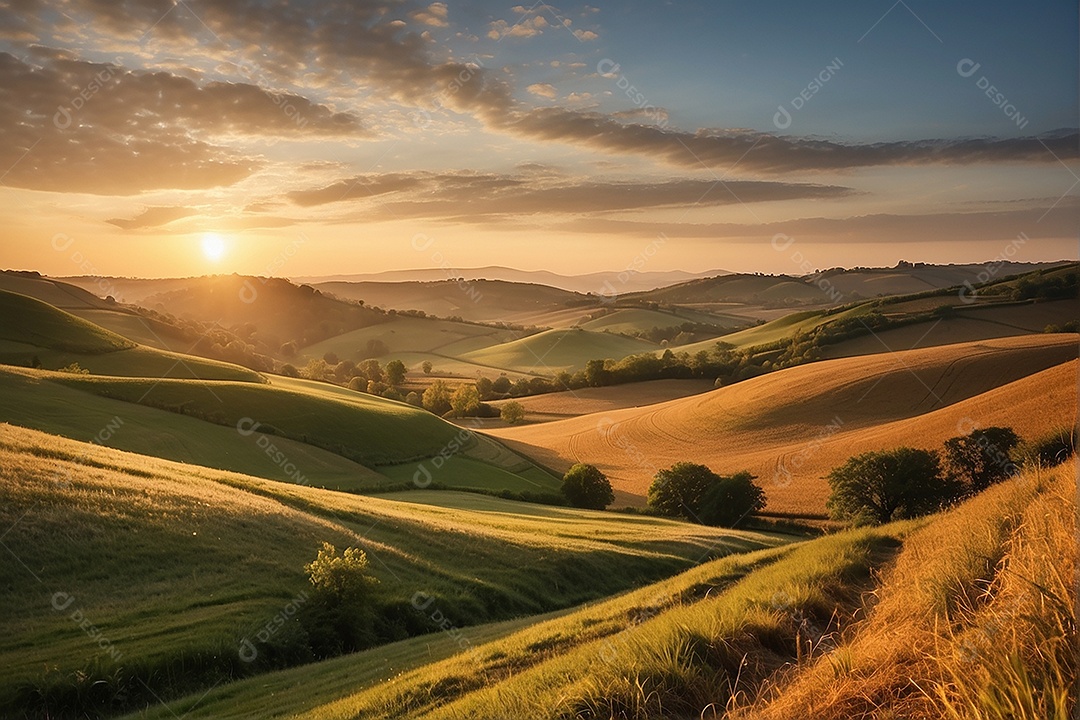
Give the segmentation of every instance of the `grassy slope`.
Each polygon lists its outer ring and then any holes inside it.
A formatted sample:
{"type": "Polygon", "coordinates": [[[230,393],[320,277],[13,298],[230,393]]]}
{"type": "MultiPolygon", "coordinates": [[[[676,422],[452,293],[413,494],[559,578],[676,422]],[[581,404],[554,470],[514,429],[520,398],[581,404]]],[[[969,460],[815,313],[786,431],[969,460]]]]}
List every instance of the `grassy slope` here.
{"type": "Polygon", "coordinates": [[[363,547],[372,559],[372,570],[380,579],[379,604],[412,613],[409,600],[418,589],[426,590],[458,626],[565,607],[649,582],[686,568],[701,558],[774,545],[782,541],[756,533],[718,530],[658,519],[533,506],[517,516],[518,504],[484,497],[463,497],[454,509],[355,496],[208,470],[82,444],[8,426],[0,426],[0,525],[9,529],[2,540],[18,562],[0,564],[0,601],[6,609],[0,630],[0,662],[6,670],[0,694],[6,700],[20,681],[40,679],[41,667],[55,667],[61,675],[108,660],[66,614],[53,611],[49,599],[55,591],[76,596],[79,608],[123,654],[122,666],[162,671],[183,656],[193,662],[204,653],[223,657],[307,586],[301,566],[314,557],[321,541],[363,547]]]}
{"type": "Polygon", "coordinates": [[[36,430],[84,441],[100,435],[99,442],[109,447],[217,469],[240,472],[276,480],[297,482],[305,480],[313,486],[344,490],[364,490],[384,485],[388,479],[365,467],[325,450],[284,438],[257,433],[244,437],[234,429],[168,411],[107,398],[48,381],[54,375],[33,370],[0,368],[0,420],[36,430]],[[265,453],[270,442],[288,459],[284,466],[265,453]],[[298,477],[288,471],[294,467],[298,477]]]}
{"type": "Polygon", "coordinates": [[[563,470],[575,461],[593,462],[609,476],[615,489],[643,497],[656,470],[687,459],[707,464],[720,473],[747,469],[760,477],[768,495],[770,511],[823,513],[827,489],[823,477],[853,453],[905,444],[933,448],[962,431],[956,428],[965,418],[980,425],[1009,424],[1026,438],[1075,421],[1076,362],[1076,335],[1038,335],[822,362],[787,369],[704,394],[644,408],[619,410],[533,426],[493,430],[492,434],[555,470],[563,470]]]}
{"type": "Polygon", "coordinates": [[[664,328],[678,326],[688,322],[713,325],[725,329],[733,329],[747,326],[747,319],[734,316],[708,313],[685,309],[674,311],[637,308],[618,308],[613,313],[580,324],[585,330],[602,331],[607,330],[614,333],[632,333],[638,331],[645,332],[654,327],[664,328]]]}
{"type": "Polygon", "coordinates": [[[57,369],[76,363],[96,374],[153,377],[216,379],[261,383],[266,381],[259,373],[233,364],[185,355],[138,345],[125,337],[36,299],[0,290],[0,314],[7,319],[0,328],[0,362],[28,366],[36,357],[44,368],[57,369]]]}
{"type": "MultiPolygon", "coordinates": [[[[697,379],[665,379],[596,388],[588,387],[575,390],[551,393],[491,402],[493,406],[500,407],[508,402],[517,402],[524,407],[526,414],[525,423],[546,422],[593,413],[606,412],[631,407],[638,407],[667,401],[712,390],[714,386],[713,380],[697,379]]],[[[502,421],[494,421],[493,426],[506,426],[502,421]]]]}
{"type": "Polygon", "coordinates": [[[656,350],[654,344],[644,341],[612,334],[591,332],[584,330],[550,330],[529,337],[480,350],[463,354],[462,359],[494,366],[552,374],[557,371],[582,369],[589,359],[610,358],[620,359],[628,355],[656,350]]]}
{"type": "Polygon", "coordinates": [[[464,633],[461,653],[376,683],[362,673],[377,660],[370,654],[354,658],[362,679],[350,690],[342,658],[337,665],[297,669],[274,677],[267,693],[293,689],[284,704],[268,706],[251,685],[214,690],[202,703],[194,697],[137,717],[240,717],[257,709],[263,716],[331,720],[390,718],[677,718],[720,717],[726,708],[737,718],[848,720],[888,717],[940,718],[961,707],[965,718],[1068,719],[1075,696],[1075,502],[1069,467],[1046,473],[1032,471],[935,518],[840,533],[794,547],[715,560],[666,581],[490,641],[464,633]],[[306,693],[305,676],[315,680],[315,689],[306,693]]]}
{"type": "Polygon", "coordinates": [[[48,376],[50,381],[105,397],[181,412],[234,428],[245,417],[275,429],[275,434],[322,447],[365,464],[402,462],[435,455],[455,433],[454,427],[429,413],[404,404],[326,384],[303,380],[275,377],[270,385],[218,381],[203,383],[181,380],[159,380],[89,376],[67,376],[61,374],[48,376]]]}
{"type": "Polygon", "coordinates": [[[441,320],[403,316],[399,315],[385,323],[349,332],[301,349],[301,354],[310,357],[320,357],[329,352],[335,353],[342,359],[358,360],[364,358],[367,342],[375,340],[383,343],[390,349],[390,355],[406,352],[435,352],[447,355],[454,355],[494,345],[516,337],[513,332],[484,326],[441,320]]]}
{"type": "Polygon", "coordinates": [[[0,328],[0,340],[25,343],[46,349],[86,354],[107,353],[134,347],[133,342],[48,304],[27,296],[0,290],[0,312],[6,320],[0,328]]]}
{"type": "Polygon", "coordinates": [[[421,463],[432,472],[432,482],[444,487],[538,493],[557,493],[558,479],[492,440],[468,433],[428,413],[406,405],[322,383],[274,376],[271,384],[79,376],[20,368],[0,369],[0,420],[81,440],[100,436],[105,444],[121,449],[279,480],[306,482],[319,487],[358,491],[411,483],[421,463]],[[241,435],[235,427],[242,417],[266,424],[252,435],[241,435]],[[431,459],[453,443],[459,445],[448,462],[433,464],[431,459]]]}

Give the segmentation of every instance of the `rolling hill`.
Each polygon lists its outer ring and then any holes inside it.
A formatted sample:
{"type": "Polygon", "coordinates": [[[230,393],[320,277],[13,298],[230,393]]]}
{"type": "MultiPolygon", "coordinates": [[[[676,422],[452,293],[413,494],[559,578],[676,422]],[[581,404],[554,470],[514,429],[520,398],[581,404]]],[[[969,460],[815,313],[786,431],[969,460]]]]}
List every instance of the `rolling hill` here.
{"type": "Polygon", "coordinates": [[[72,715],[155,705],[156,697],[211,687],[221,681],[307,660],[305,631],[294,621],[267,643],[256,632],[291,604],[305,604],[310,586],[303,569],[324,542],[366,550],[379,585],[375,595],[373,643],[434,631],[427,617],[414,609],[415,594],[421,589],[457,627],[565,607],[648,583],[692,566],[697,560],[783,544],[786,540],[763,534],[705,528],[656,518],[631,518],[614,514],[528,506],[491,498],[462,499],[457,509],[398,502],[298,486],[165,461],[0,425],[0,516],[7,555],[18,561],[0,564],[0,597],[6,610],[0,624],[0,708],[5,716],[20,712],[72,715]],[[258,662],[239,653],[244,638],[258,638],[258,662]],[[91,619],[96,633],[90,638],[72,617],[68,607],[91,619]]]}
{"type": "Polygon", "coordinates": [[[128,375],[159,378],[226,379],[257,383],[266,382],[261,375],[249,369],[227,363],[142,346],[124,337],[81,318],[33,298],[0,290],[0,313],[6,320],[0,328],[0,363],[57,369],[78,363],[81,368],[101,375],[128,375]]]}
{"type": "Polygon", "coordinates": [[[128,717],[155,720],[180,716],[193,718],[290,717],[311,720],[513,718],[564,720],[571,718],[714,718],[847,720],[854,717],[952,717],[959,706],[992,718],[994,708],[1010,702],[1031,709],[1026,718],[1066,718],[1075,698],[1070,685],[1077,632],[1070,610],[1076,591],[1076,493],[1068,467],[1046,472],[1030,470],[1016,482],[1002,484],[953,509],[930,518],[844,532],[786,547],[714,560],[654,585],[523,627],[490,626],[447,636],[428,659],[416,645],[401,644],[216,688],[128,717]],[[457,653],[447,658],[446,641],[459,639],[457,653]]]}
{"type": "Polygon", "coordinates": [[[824,361],[786,369],[703,394],[644,408],[623,409],[538,425],[488,431],[516,449],[559,471],[578,461],[595,464],[610,477],[615,488],[643,500],[655,471],[685,460],[703,463],[722,473],[747,469],[758,476],[768,495],[768,510],[797,514],[824,513],[827,490],[824,475],[855,453],[907,444],[919,447],[938,447],[945,439],[962,433],[962,420],[982,426],[1009,425],[1026,438],[1063,426],[1071,426],[1076,421],[1077,341],[1075,335],[1038,335],[824,361]]]}
{"type": "Polygon", "coordinates": [[[593,332],[581,329],[551,330],[483,349],[462,353],[461,359],[490,366],[537,372],[552,375],[558,371],[583,369],[588,360],[600,358],[620,358],[633,354],[655,350],[656,346],[646,341],[609,333],[593,332]]]}
{"type": "Polygon", "coordinates": [[[598,306],[597,299],[546,285],[498,280],[473,279],[464,281],[440,279],[435,281],[361,282],[322,282],[314,285],[317,289],[334,296],[363,301],[368,305],[401,310],[422,310],[428,314],[446,317],[456,316],[470,321],[491,322],[520,322],[519,317],[527,317],[573,306],[598,306]]]}

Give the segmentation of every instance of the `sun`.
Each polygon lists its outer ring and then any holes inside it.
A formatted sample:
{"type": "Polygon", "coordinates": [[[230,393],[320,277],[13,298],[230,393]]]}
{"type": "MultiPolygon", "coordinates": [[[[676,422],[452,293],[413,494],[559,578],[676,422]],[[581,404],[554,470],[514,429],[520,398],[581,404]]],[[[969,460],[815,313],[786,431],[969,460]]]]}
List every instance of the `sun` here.
{"type": "Polygon", "coordinates": [[[210,262],[217,262],[221,260],[225,254],[227,249],[227,245],[225,239],[220,235],[216,233],[206,233],[202,236],[201,245],[203,254],[210,262]]]}

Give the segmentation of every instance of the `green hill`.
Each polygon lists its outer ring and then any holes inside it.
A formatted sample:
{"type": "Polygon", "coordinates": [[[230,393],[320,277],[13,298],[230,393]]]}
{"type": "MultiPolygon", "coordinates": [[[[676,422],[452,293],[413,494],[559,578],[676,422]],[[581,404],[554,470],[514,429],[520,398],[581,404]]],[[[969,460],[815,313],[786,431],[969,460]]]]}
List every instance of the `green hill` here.
{"type": "Polygon", "coordinates": [[[400,657],[405,647],[390,647],[211,690],[134,717],[240,718],[258,711],[261,717],[302,717],[314,719],[463,718],[683,718],[716,717],[714,709],[738,710],[737,716],[779,720],[801,717],[829,720],[878,717],[1066,718],[1075,700],[1075,509],[1075,488],[1065,467],[1051,473],[1028,472],[1021,482],[1002,484],[946,513],[926,519],[842,532],[802,544],[717,559],[651,586],[519,629],[495,626],[482,629],[452,657],[421,663],[414,657],[400,657]],[[1027,713],[994,712],[1004,706],[1029,708],[1027,713]],[[393,670],[377,672],[379,661],[393,670]]]}
{"type": "Polygon", "coordinates": [[[372,643],[437,631],[427,613],[419,613],[414,602],[418,590],[457,628],[567,607],[652,582],[694,565],[697,560],[781,544],[783,540],[762,534],[714,529],[661,519],[525,505],[469,495],[454,509],[365,497],[269,481],[130,454],[0,425],[0,523],[7,555],[18,560],[0,564],[0,599],[6,612],[0,620],[0,713],[7,717],[24,712],[61,717],[157,705],[155,698],[212,687],[227,680],[311,659],[304,627],[292,619],[264,643],[257,633],[311,588],[303,570],[323,542],[365,549],[378,584],[373,595],[372,643]],[[238,652],[245,637],[258,640],[258,662],[244,662],[238,652]],[[93,639],[70,617],[75,610],[97,629],[93,639]]]}
{"type": "Polygon", "coordinates": [[[58,369],[76,363],[82,368],[96,374],[197,379],[225,379],[256,383],[266,382],[259,373],[236,365],[142,346],[116,333],[34,298],[0,290],[0,316],[6,319],[0,327],[0,364],[58,369]]]}
{"type": "Polygon", "coordinates": [[[89,355],[107,353],[136,347],[134,342],[48,304],[27,296],[0,290],[0,317],[5,318],[0,328],[0,341],[25,344],[44,349],[89,355]]]}
{"type": "Polygon", "coordinates": [[[578,329],[547,331],[496,346],[462,354],[462,359],[487,365],[524,371],[534,371],[552,374],[557,371],[582,369],[588,360],[599,358],[622,358],[635,353],[648,352],[656,349],[655,344],[614,334],[578,329]]]}

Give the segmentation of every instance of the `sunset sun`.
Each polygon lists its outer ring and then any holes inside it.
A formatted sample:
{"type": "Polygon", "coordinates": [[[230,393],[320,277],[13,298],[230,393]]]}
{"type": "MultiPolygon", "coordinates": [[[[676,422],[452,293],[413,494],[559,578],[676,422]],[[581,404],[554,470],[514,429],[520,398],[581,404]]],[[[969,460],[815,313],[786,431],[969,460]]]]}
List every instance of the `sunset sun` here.
{"type": "Polygon", "coordinates": [[[216,233],[207,233],[202,236],[201,245],[202,252],[205,258],[212,262],[219,262],[224,256],[227,250],[227,244],[224,238],[220,235],[216,233]]]}

